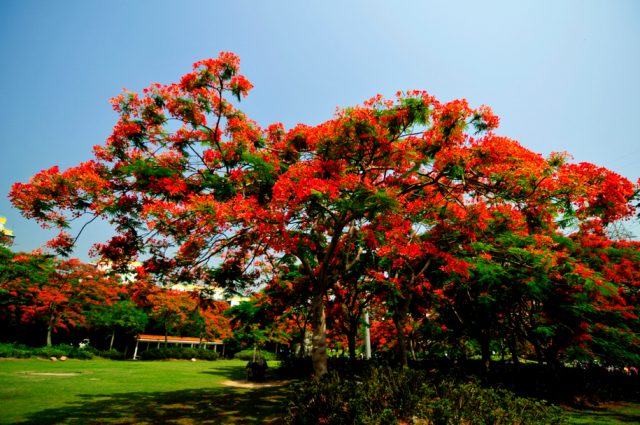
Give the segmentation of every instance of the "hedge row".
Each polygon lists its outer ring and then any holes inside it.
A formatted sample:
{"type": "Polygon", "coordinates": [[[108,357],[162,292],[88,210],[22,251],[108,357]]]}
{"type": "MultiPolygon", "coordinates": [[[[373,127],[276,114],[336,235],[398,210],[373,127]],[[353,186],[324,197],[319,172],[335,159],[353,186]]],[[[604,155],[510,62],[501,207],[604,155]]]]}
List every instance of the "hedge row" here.
{"type": "Polygon", "coordinates": [[[155,360],[178,359],[184,359],[188,360],[193,358],[212,361],[219,359],[219,353],[212,350],[198,349],[175,347],[170,347],[166,348],[162,347],[163,348],[155,348],[139,352],[137,353],[142,360],[155,360]]]}
{"type": "MultiPolygon", "coordinates": [[[[244,350],[234,354],[234,358],[248,361],[252,361],[254,357],[254,352],[253,348],[248,350],[244,350]]],[[[265,351],[260,351],[260,354],[264,360],[269,361],[276,360],[276,354],[271,352],[265,351]]],[[[258,353],[256,350],[255,354],[256,362],[258,359],[258,353]]]]}
{"type": "Polygon", "coordinates": [[[19,344],[7,343],[0,343],[0,357],[23,358],[29,358],[33,357],[48,358],[54,357],[59,358],[63,356],[69,358],[87,360],[91,359],[95,356],[116,360],[120,360],[124,359],[124,354],[116,350],[109,350],[101,351],[89,346],[81,348],[75,347],[68,345],[60,345],[45,347],[39,347],[35,348],[19,344]]]}

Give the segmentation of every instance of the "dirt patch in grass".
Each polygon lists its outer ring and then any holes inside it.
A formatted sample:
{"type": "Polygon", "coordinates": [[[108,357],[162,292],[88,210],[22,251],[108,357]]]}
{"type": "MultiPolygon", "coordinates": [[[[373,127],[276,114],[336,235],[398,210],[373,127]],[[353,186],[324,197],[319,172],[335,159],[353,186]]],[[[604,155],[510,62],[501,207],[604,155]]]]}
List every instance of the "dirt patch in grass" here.
{"type": "Polygon", "coordinates": [[[254,382],[238,381],[227,380],[220,383],[227,386],[243,388],[260,388],[279,387],[288,384],[288,381],[270,381],[258,383],[254,382]]]}

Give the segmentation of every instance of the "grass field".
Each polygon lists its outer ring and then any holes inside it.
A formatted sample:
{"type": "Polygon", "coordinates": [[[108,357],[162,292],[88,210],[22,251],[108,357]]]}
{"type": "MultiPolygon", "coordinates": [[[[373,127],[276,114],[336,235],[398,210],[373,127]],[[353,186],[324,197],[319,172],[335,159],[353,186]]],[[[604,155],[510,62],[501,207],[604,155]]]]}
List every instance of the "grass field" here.
{"type": "MultiPolygon", "coordinates": [[[[277,423],[281,406],[288,394],[288,387],[253,389],[245,389],[221,385],[224,380],[241,380],[245,378],[245,361],[188,362],[179,361],[142,362],[101,360],[54,362],[41,359],[0,359],[0,424],[23,424],[36,425],[59,424],[250,424],[277,423]],[[38,375],[43,373],[64,375],[38,375]]],[[[640,405],[619,405],[610,409],[588,408],[567,410],[572,424],[640,424],[640,405]]]]}
{"type": "Polygon", "coordinates": [[[571,424],[623,425],[640,424],[640,405],[636,404],[625,403],[623,404],[617,404],[613,407],[601,408],[592,407],[576,409],[567,409],[568,416],[571,424]]]}
{"type": "Polygon", "coordinates": [[[287,394],[287,388],[243,389],[221,385],[224,380],[242,380],[245,376],[244,361],[187,362],[177,361],[146,362],[97,360],[56,362],[40,359],[0,359],[0,424],[144,424],[266,424],[277,417],[280,406],[287,394]],[[75,374],[70,376],[36,375],[32,373],[48,373],[75,374]]]}

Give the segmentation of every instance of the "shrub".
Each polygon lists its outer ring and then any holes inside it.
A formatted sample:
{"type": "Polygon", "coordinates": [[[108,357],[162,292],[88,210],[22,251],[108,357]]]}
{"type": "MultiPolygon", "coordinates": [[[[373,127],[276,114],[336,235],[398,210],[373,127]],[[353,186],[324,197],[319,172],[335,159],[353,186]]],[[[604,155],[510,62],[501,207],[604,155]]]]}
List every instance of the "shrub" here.
{"type": "Polygon", "coordinates": [[[413,423],[446,424],[537,424],[565,424],[559,408],[544,403],[517,397],[511,392],[481,387],[470,382],[459,382],[451,378],[447,379],[438,378],[426,371],[414,370],[406,368],[395,370],[388,367],[369,367],[358,377],[352,376],[348,379],[333,371],[328,373],[319,380],[310,380],[295,387],[286,408],[284,423],[291,425],[320,423],[337,425],[342,424],[397,424],[399,419],[413,423]]]}
{"type": "Polygon", "coordinates": [[[102,352],[95,347],[89,346],[88,345],[81,348],[76,348],[74,349],[79,350],[91,353],[96,356],[100,354],[102,352]]]}
{"type": "Polygon", "coordinates": [[[196,358],[200,359],[205,360],[213,361],[218,359],[219,357],[219,353],[212,350],[197,350],[197,354],[196,358]]]}
{"type": "MultiPolygon", "coordinates": [[[[253,348],[248,350],[244,350],[239,352],[234,355],[234,358],[248,361],[252,361],[254,357],[254,352],[253,348]]],[[[265,351],[260,351],[261,357],[267,361],[276,360],[276,354],[271,352],[265,351]]],[[[256,361],[258,358],[258,353],[256,350],[256,361]]]]}
{"type": "MultiPolygon", "coordinates": [[[[603,367],[598,367],[592,364],[588,369],[573,367],[564,367],[556,371],[552,371],[535,364],[504,365],[497,362],[491,365],[491,373],[486,379],[486,384],[491,386],[506,389],[515,393],[519,396],[529,398],[543,398],[557,404],[580,404],[585,403],[591,405],[605,404],[614,401],[630,401],[637,402],[640,398],[640,376],[627,376],[620,372],[609,372],[603,367]]],[[[464,368],[459,370],[460,374],[481,374],[483,367],[480,363],[471,361],[464,368]]],[[[434,367],[425,363],[423,368],[427,369],[434,367]]]]}
{"type": "Polygon", "coordinates": [[[113,349],[111,350],[107,350],[99,352],[98,356],[105,358],[107,358],[113,360],[124,360],[125,357],[123,353],[113,349]]]}
{"type": "Polygon", "coordinates": [[[0,343],[0,357],[7,358],[7,357],[16,358],[31,358],[31,353],[29,347],[22,345],[13,344],[9,343],[0,343]]]}
{"type": "Polygon", "coordinates": [[[162,347],[163,348],[154,348],[140,352],[139,355],[142,360],[155,360],[178,359],[186,359],[188,360],[194,358],[202,360],[208,360],[212,361],[218,359],[219,354],[212,350],[198,349],[174,347],[170,347],[166,348],[162,347]]]}
{"type": "Polygon", "coordinates": [[[45,358],[56,357],[58,358],[64,356],[71,357],[66,355],[71,351],[66,347],[73,348],[68,346],[49,346],[47,347],[32,348],[32,354],[38,357],[45,358]]]}
{"type": "Polygon", "coordinates": [[[183,348],[182,351],[182,357],[183,359],[187,359],[196,358],[198,350],[191,348],[183,348]]]}
{"type": "Polygon", "coordinates": [[[166,356],[164,348],[153,348],[141,352],[137,355],[139,356],[141,360],[159,360],[166,359],[166,356]]]}
{"type": "MultiPolygon", "coordinates": [[[[295,379],[305,379],[309,378],[313,375],[314,371],[312,359],[310,356],[299,357],[292,353],[282,357],[278,368],[280,372],[295,379]]],[[[328,362],[329,370],[335,370],[335,367],[331,366],[335,364],[335,358],[328,358],[328,362]]]]}
{"type": "Polygon", "coordinates": [[[75,348],[69,352],[68,357],[83,360],[89,360],[93,358],[94,356],[94,351],[92,350],[88,350],[84,348],[75,348]]]}
{"type": "Polygon", "coordinates": [[[45,358],[56,357],[58,358],[64,356],[71,358],[85,360],[91,360],[95,355],[115,360],[120,360],[124,359],[124,354],[115,350],[100,351],[93,347],[88,346],[81,348],[75,347],[68,345],[60,345],[48,347],[29,347],[24,345],[9,343],[0,343],[0,357],[27,358],[34,356],[45,358]]]}
{"type": "Polygon", "coordinates": [[[57,345],[57,346],[34,348],[33,351],[34,355],[44,358],[59,357],[65,356],[69,358],[84,360],[89,360],[93,358],[94,354],[97,350],[86,347],[80,348],[67,345],[57,345]]]}

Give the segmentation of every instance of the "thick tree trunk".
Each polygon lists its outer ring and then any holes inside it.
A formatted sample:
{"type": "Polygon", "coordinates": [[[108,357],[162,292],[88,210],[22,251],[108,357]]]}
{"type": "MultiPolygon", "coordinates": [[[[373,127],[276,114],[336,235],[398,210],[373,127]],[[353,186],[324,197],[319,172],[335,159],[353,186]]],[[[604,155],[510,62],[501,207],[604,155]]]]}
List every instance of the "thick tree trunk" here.
{"type": "Polygon", "coordinates": [[[393,317],[394,317],[394,322],[396,326],[397,333],[398,347],[398,353],[400,362],[402,366],[408,366],[408,360],[406,342],[406,336],[405,336],[403,320],[398,313],[395,313],[393,317]]]}
{"type": "Polygon", "coordinates": [[[112,350],[113,345],[114,341],[115,333],[115,328],[112,333],[112,337],[110,342],[110,346],[109,350],[112,350]]]}
{"type": "Polygon", "coordinates": [[[416,361],[416,357],[414,347],[413,340],[411,339],[409,339],[409,344],[412,357],[413,360],[416,361]]]}
{"type": "Polygon", "coordinates": [[[533,343],[539,367],[543,367],[543,358],[540,347],[538,345],[534,344],[533,343]]]}
{"type": "Polygon", "coordinates": [[[404,331],[404,326],[402,320],[398,320],[397,326],[397,333],[399,348],[399,358],[402,366],[408,366],[408,359],[406,343],[406,337],[404,331]]]}
{"type": "Polygon", "coordinates": [[[465,363],[468,359],[467,352],[466,353],[466,348],[465,344],[461,342],[460,344],[461,356],[461,361],[462,359],[465,363]]]}
{"type": "Polygon", "coordinates": [[[490,339],[488,335],[482,334],[478,341],[481,347],[482,361],[484,368],[485,372],[488,373],[490,369],[490,362],[491,358],[490,347],[490,339]]]}
{"type": "Polygon", "coordinates": [[[514,338],[512,340],[511,346],[509,347],[511,351],[512,361],[514,365],[515,365],[519,364],[519,360],[517,354],[517,343],[514,336],[514,338]]]}
{"type": "Polygon", "coordinates": [[[349,353],[349,362],[351,366],[352,370],[354,369],[356,360],[356,334],[352,332],[347,332],[347,336],[349,353]]]}
{"type": "Polygon", "coordinates": [[[404,330],[404,319],[407,315],[412,296],[410,295],[402,301],[400,306],[396,305],[393,316],[394,323],[397,331],[398,349],[399,360],[402,366],[408,366],[408,358],[406,336],[404,330]]]}
{"type": "Polygon", "coordinates": [[[52,346],[52,342],[51,338],[52,334],[54,320],[54,316],[55,315],[51,314],[48,326],[47,333],[47,346],[52,346]]]}
{"type": "Polygon", "coordinates": [[[542,350],[546,362],[549,367],[555,372],[559,371],[561,364],[558,357],[558,348],[552,345],[551,347],[542,350]]]}
{"type": "Polygon", "coordinates": [[[165,326],[165,348],[169,347],[168,346],[168,329],[166,325],[165,326]]]}
{"type": "Polygon", "coordinates": [[[306,330],[302,330],[300,333],[299,347],[298,356],[299,358],[303,358],[305,354],[305,348],[306,334],[306,330]]]}
{"type": "Polygon", "coordinates": [[[315,377],[318,378],[327,373],[326,337],[326,321],[324,309],[324,298],[322,293],[315,293],[312,302],[313,316],[313,325],[312,348],[312,359],[315,377]]]}

